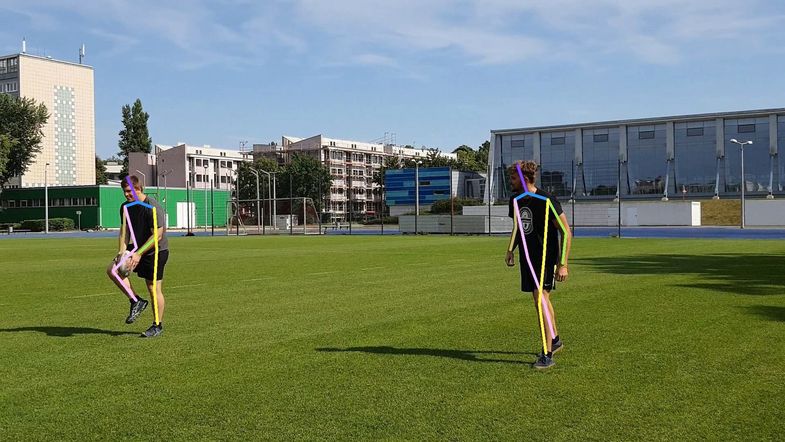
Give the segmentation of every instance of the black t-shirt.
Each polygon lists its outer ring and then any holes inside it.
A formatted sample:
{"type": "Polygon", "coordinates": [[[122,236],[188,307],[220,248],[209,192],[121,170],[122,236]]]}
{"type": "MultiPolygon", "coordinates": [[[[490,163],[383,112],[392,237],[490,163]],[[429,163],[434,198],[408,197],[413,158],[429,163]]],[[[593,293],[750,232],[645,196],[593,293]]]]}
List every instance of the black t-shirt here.
{"type": "MultiPolygon", "coordinates": [[[[529,254],[536,271],[539,272],[541,263],[543,248],[545,224],[545,216],[547,207],[546,201],[529,195],[518,199],[521,222],[524,231],[529,254]]],[[[559,232],[560,228],[553,212],[550,212],[549,218],[546,265],[555,265],[559,262],[560,254],[559,232]]],[[[555,197],[538,188],[536,194],[550,199],[558,216],[563,213],[561,205],[555,197]]],[[[522,247],[520,232],[515,237],[515,246],[519,248],[520,261],[525,260],[525,253],[522,247]]],[[[509,206],[509,215],[517,225],[517,219],[514,215],[514,205],[512,201],[522,193],[518,193],[510,197],[509,206]]]]}
{"type": "MultiPolygon", "coordinates": [[[[153,218],[153,210],[141,204],[134,204],[128,208],[131,225],[128,229],[132,229],[136,240],[139,247],[141,247],[151,238],[154,227],[153,218]]],[[[155,206],[158,219],[158,229],[164,229],[163,237],[159,241],[159,250],[168,250],[168,242],[165,232],[165,213],[163,209],[155,199],[147,195],[144,203],[155,206]]],[[[133,243],[129,232],[126,239],[128,243],[128,250],[133,250],[133,243]]],[[[130,202],[126,202],[122,204],[120,211],[121,219],[123,215],[123,208],[134,203],[130,202]]],[[[154,248],[152,248],[145,254],[154,253],[154,248]]]]}

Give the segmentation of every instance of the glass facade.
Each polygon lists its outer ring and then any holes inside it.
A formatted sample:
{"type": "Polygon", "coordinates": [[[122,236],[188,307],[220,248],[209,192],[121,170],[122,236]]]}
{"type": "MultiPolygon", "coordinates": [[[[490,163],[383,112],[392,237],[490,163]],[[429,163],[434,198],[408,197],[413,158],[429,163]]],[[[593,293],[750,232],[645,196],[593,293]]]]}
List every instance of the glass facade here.
{"type": "Polygon", "coordinates": [[[580,191],[583,196],[595,196],[616,195],[619,178],[619,156],[620,148],[619,127],[600,129],[584,130],[582,135],[583,147],[583,164],[580,171],[579,186],[580,191]]]}
{"type": "MultiPolygon", "coordinates": [[[[744,180],[745,190],[749,195],[785,194],[785,161],[780,161],[781,151],[772,160],[769,144],[771,116],[762,112],[707,114],[684,118],[641,120],[610,122],[604,128],[601,123],[563,128],[539,128],[495,136],[493,194],[497,200],[506,200],[510,194],[506,167],[518,160],[533,159],[541,164],[540,187],[563,199],[573,195],[580,199],[612,199],[616,194],[621,172],[621,195],[633,198],[659,198],[667,191],[668,195],[678,197],[684,192],[691,197],[712,197],[716,191],[721,195],[738,195],[741,189],[740,148],[729,139],[754,142],[744,148],[745,175],[744,180]],[[668,121],[673,123],[672,139],[673,159],[668,162],[668,121]],[[621,137],[626,137],[626,160],[619,171],[621,137]],[[540,136],[539,158],[535,158],[535,136],[540,136]],[[722,124],[723,140],[717,140],[718,124],[722,124]],[[725,156],[718,160],[718,143],[725,156]],[[575,139],[577,132],[581,134],[580,144],[575,139]],[[575,161],[577,156],[582,157],[582,165],[575,161]]],[[[785,149],[785,113],[776,116],[776,128],[778,151],[785,149]]]]}
{"type": "Polygon", "coordinates": [[[777,144],[778,146],[777,155],[775,159],[775,165],[774,192],[785,192],[785,160],[783,160],[783,156],[785,153],[785,115],[778,115],[778,139],[777,144]]]}
{"type": "Polygon", "coordinates": [[[674,124],[674,137],[675,165],[674,188],[669,189],[669,193],[681,193],[685,191],[687,195],[702,194],[713,195],[715,190],[717,166],[716,125],[715,119],[710,121],[684,122],[674,124]]]}
{"type": "Polygon", "coordinates": [[[664,194],[665,178],[667,172],[666,137],[666,129],[665,124],[627,127],[627,150],[626,179],[628,184],[627,193],[634,195],[660,195],[664,194]]]}
{"type": "Polygon", "coordinates": [[[540,159],[534,159],[540,163],[540,187],[552,194],[562,199],[569,198],[572,194],[572,190],[575,150],[575,131],[568,132],[541,133],[541,140],[540,159]]]}
{"type": "Polygon", "coordinates": [[[724,120],[725,130],[725,159],[724,164],[725,182],[724,191],[733,193],[740,192],[741,174],[741,157],[739,145],[728,141],[735,138],[740,142],[752,140],[753,144],[744,147],[744,157],[746,192],[755,193],[768,193],[770,173],[769,138],[769,121],[767,117],[751,119],[728,119],[724,120]]]}

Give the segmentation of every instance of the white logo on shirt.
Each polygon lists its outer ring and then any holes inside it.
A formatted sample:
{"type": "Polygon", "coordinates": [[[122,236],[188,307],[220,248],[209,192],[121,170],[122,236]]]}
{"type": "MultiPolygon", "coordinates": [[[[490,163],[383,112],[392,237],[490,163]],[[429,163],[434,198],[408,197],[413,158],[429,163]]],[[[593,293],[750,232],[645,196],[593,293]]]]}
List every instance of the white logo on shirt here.
{"type": "Polygon", "coordinates": [[[531,211],[528,207],[522,207],[520,210],[520,216],[523,229],[526,235],[533,233],[533,225],[532,218],[533,220],[533,215],[531,211]]]}

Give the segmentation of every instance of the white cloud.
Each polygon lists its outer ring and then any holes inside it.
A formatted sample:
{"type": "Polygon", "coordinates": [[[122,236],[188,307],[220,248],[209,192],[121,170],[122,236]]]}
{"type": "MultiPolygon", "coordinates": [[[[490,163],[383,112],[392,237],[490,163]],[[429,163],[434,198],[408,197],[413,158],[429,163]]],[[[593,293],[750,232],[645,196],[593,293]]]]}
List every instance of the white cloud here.
{"type": "Polygon", "coordinates": [[[199,0],[165,1],[143,0],[107,0],[99,2],[68,0],[42,0],[34,2],[6,0],[0,8],[25,18],[33,28],[68,30],[71,24],[57,21],[63,13],[80,16],[88,23],[82,25],[120,51],[134,45],[168,45],[180,52],[170,62],[192,70],[220,62],[242,67],[273,63],[286,59],[325,65],[335,59],[366,66],[390,67],[426,63],[438,55],[467,64],[510,64],[536,59],[580,62],[604,56],[618,56],[654,64],[674,64],[684,61],[692,48],[748,45],[760,51],[775,52],[785,23],[785,5],[778,1],[698,0],[417,0],[272,0],[261,2],[246,0],[199,0]]]}

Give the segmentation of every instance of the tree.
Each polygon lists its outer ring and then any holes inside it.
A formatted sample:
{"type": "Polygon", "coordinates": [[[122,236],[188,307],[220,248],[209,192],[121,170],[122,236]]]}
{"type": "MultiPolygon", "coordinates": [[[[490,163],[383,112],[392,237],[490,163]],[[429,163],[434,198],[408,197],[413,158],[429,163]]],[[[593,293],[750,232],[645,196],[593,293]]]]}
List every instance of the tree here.
{"type": "Polygon", "coordinates": [[[384,157],[381,167],[373,174],[372,182],[380,186],[384,186],[385,172],[389,169],[401,169],[401,162],[399,158],[394,156],[390,156],[388,157],[384,157]]]}
{"type": "Polygon", "coordinates": [[[24,174],[32,163],[35,157],[41,150],[41,142],[43,135],[42,127],[48,122],[49,114],[45,104],[38,104],[31,98],[19,98],[4,94],[0,94],[0,144],[0,190],[5,187],[10,178],[24,174]]]}
{"type": "Polygon", "coordinates": [[[102,160],[96,155],[95,157],[96,185],[108,184],[108,179],[106,175],[106,167],[104,161],[102,160]]]}
{"type": "Polygon", "coordinates": [[[480,145],[478,150],[476,154],[476,160],[477,164],[481,171],[487,171],[488,165],[488,161],[490,149],[490,142],[486,140],[485,142],[480,145]]]}
{"type": "Polygon", "coordinates": [[[461,171],[476,171],[481,172],[484,170],[477,160],[477,151],[466,145],[461,145],[452,152],[457,154],[457,158],[454,163],[454,166],[461,171]]]}
{"type": "Polygon", "coordinates": [[[137,98],[132,107],[129,105],[122,106],[122,120],[123,128],[119,133],[120,138],[118,144],[120,150],[118,154],[122,161],[121,177],[128,175],[128,158],[130,153],[135,152],[139,152],[150,153],[152,149],[152,143],[147,124],[150,115],[143,111],[141,100],[137,98]]]}
{"type": "Polygon", "coordinates": [[[276,161],[262,157],[251,163],[246,162],[240,163],[238,170],[238,180],[239,198],[242,200],[255,200],[257,195],[256,190],[256,175],[250,171],[255,169],[259,176],[259,192],[260,198],[266,198],[269,193],[267,175],[258,171],[265,171],[271,173],[279,173],[280,169],[276,161]]]}
{"type": "Polygon", "coordinates": [[[294,197],[307,197],[311,198],[318,211],[322,210],[322,199],[329,194],[332,184],[332,176],[328,168],[323,166],[319,160],[311,156],[294,153],[289,164],[284,167],[279,177],[278,182],[279,196],[286,198],[291,194],[294,197]],[[291,179],[291,189],[290,186],[290,177],[291,179]]]}

